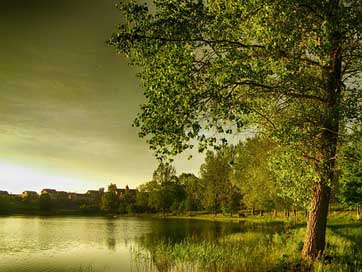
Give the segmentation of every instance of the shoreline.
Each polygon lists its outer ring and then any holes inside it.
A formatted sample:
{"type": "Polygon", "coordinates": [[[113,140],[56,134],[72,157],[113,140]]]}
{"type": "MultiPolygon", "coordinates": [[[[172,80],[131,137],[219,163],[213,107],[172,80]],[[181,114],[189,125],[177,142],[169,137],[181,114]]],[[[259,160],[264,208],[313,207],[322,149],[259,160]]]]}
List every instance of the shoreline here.
{"type": "MultiPolygon", "coordinates": [[[[245,217],[239,217],[235,216],[231,217],[220,214],[215,215],[211,214],[187,215],[184,214],[176,215],[148,214],[124,214],[120,215],[90,214],[65,213],[53,214],[43,214],[17,213],[15,214],[0,214],[0,218],[11,217],[39,217],[48,218],[61,217],[98,218],[111,219],[128,218],[151,219],[165,219],[194,220],[229,223],[240,223],[244,222],[251,223],[266,223],[271,224],[275,223],[296,224],[306,224],[306,219],[302,215],[295,218],[292,216],[288,217],[282,216],[275,217],[271,215],[267,214],[263,216],[256,215],[252,215],[245,217]]],[[[340,211],[328,216],[328,223],[334,224],[340,222],[340,221],[359,222],[349,211],[340,211]]]]}

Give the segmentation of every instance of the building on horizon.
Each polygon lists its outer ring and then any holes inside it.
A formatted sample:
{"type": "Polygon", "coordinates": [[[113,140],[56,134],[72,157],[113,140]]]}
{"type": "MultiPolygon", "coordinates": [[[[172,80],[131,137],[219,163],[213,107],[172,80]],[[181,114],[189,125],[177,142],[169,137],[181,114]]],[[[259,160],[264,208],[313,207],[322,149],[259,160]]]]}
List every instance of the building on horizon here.
{"type": "Polygon", "coordinates": [[[23,198],[21,199],[28,200],[35,200],[39,198],[39,194],[35,191],[24,191],[21,196],[23,198]]]}
{"type": "Polygon", "coordinates": [[[57,200],[57,191],[54,189],[44,189],[41,191],[41,195],[47,194],[48,196],[49,194],[50,199],[53,200],[57,200]]]}
{"type": "Polygon", "coordinates": [[[117,194],[120,199],[123,198],[126,194],[130,194],[131,196],[135,196],[137,192],[137,189],[130,189],[128,185],[125,185],[127,186],[123,189],[116,189],[117,194]]]}

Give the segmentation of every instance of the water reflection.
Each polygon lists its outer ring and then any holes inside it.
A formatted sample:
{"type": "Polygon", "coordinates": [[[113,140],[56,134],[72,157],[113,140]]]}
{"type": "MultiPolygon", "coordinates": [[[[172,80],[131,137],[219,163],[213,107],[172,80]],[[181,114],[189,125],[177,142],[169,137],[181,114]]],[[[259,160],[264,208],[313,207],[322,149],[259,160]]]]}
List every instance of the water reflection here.
{"type": "Polygon", "coordinates": [[[117,243],[115,231],[116,226],[114,221],[112,220],[108,220],[106,224],[106,238],[108,249],[111,250],[115,251],[116,249],[116,243],[117,243]]]}
{"type": "Polygon", "coordinates": [[[143,235],[142,238],[148,238],[156,240],[166,240],[173,243],[180,242],[186,239],[201,240],[207,240],[211,241],[223,236],[227,234],[230,234],[242,231],[242,226],[236,223],[216,222],[207,221],[203,220],[192,220],[172,219],[174,220],[166,219],[156,220],[151,224],[151,229],[150,233],[143,235]]]}
{"type": "Polygon", "coordinates": [[[60,271],[64,272],[73,271],[90,271],[95,272],[102,271],[134,271],[134,260],[130,249],[164,241],[172,243],[177,243],[190,239],[195,241],[206,240],[213,241],[225,235],[243,231],[245,227],[235,223],[225,223],[205,221],[145,218],[98,218],[64,217],[0,217],[0,272],[19,272],[23,271],[40,272],[60,271]],[[92,270],[87,270],[89,266],[92,270]]]}

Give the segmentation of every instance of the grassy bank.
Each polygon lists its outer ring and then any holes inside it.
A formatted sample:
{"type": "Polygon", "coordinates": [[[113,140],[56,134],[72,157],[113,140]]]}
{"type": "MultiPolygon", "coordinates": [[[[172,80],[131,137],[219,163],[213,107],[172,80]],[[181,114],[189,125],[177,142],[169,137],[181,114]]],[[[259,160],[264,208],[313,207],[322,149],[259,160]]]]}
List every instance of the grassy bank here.
{"type": "MultiPolygon", "coordinates": [[[[317,261],[311,266],[302,262],[300,257],[305,231],[305,223],[294,223],[287,219],[274,221],[268,218],[249,217],[242,221],[245,232],[227,235],[215,241],[197,241],[190,239],[177,243],[172,243],[168,241],[162,241],[148,240],[144,241],[141,248],[134,249],[134,255],[136,259],[156,271],[267,271],[362,271],[362,223],[351,219],[350,215],[338,214],[330,218],[327,231],[327,244],[324,258],[317,261]]],[[[220,216],[216,217],[204,215],[191,218],[206,220],[237,220],[239,219],[220,216]]]]}
{"type": "MultiPolygon", "coordinates": [[[[279,212],[277,216],[270,212],[268,213],[263,213],[262,217],[259,214],[251,215],[244,217],[239,217],[236,213],[232,216],[219,213],[217,215],[203,212],[193,212],[189,214],[185,214],[167,215],[166,218],[191,219],[203,220],[216,221],[222,221],[233,222],[246,221],[250,222],[261,223],[271,221],[294,222],[306,222],[306,217],[305,212],[299,211],[298,210],[296,218],[291,212],[287,217],[283,212],[279,212]]],[[[355,212],[343,210],[344,211],[334,211],[330,212],[328,219],[332,222],[350,221],[354,221],[356,218],[355,212]]],[[[158,214],[153,216],[162,217],[162,215],[158,214]]]]}

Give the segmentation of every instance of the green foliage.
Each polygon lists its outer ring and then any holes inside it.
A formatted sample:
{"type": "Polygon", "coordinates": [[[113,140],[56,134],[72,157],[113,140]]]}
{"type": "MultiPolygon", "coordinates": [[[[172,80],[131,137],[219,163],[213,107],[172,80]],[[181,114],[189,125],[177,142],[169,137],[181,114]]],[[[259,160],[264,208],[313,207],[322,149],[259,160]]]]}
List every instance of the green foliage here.
{"type": "Polygon", "coordinates": [[[152,187],[149,182],[146,183],[142,184],[137,188],[138,190],[137,194],[136,195],[136,206],[137,206],[139,211],[142,212],[152,212],[152,210],[149,204],[150,202],[149,198],[150,192],[151,190],[152,192],[152,187]]]}
{"type": "MultiPolygon", "coordinates": [[[[190,139],[198,139],[200,150],[226,140],[229,133],[234,134],[247,125],[257,125],[258,130],[268,131],[284,145],[289,145],[313,158],[319,157],[322,149],[327,148],[322,136],[332,132],[341,119],[360,118],[362,110],[357,98],[361,97],[359,79],[353,75],[361,71],[360,45],[362,22],[358,19],[362,13],[361,0],[349,2],[328,1],[318,2],[308,0],[276,1],[257,0],[249,1],[223,1],[157,0],[152,11],[145,5],[139,5],[132,1],[119,6],[124,22],[108,41],[118,52],[126,55],[131,64],[141,67],[139,75],[145,90],[146,102],[134,124],[141,129],[140,136],[147,136],[152,149],[156,150],[159,157],[169,154],[173,155],[191,147],[190,139]],[[339,60],[333,59],[337,50],[343,60],[343,70],[334,71],[334,63],[339,60]],[[213,132],[218,132],[221,137],[215,137],[213,132]],[[331,93],[334,98],[330,100],[331,93]]],[[[334,152],[335,144],[332,144],[330,152],[334,152]]]]}
{"type": "Polygon", "coordinates": [[[209,151],[207,152],[204,164],[201,165],[200,170],[201,180],[203,188],[202,203],[205,208],[216,213],[216,212],[220,210],[222,203],[228,202],[228,198],[232,184],[230,183],[230,179],[231,167],[229,163],[229,154],[226,147],[217,152],[213,152],[209,151]]]}
{"type": "Polygon", "coordinates": [[[276,208],[278,204],[283,200],[279,198],[277,194],[280,189],[275,182],[275,177],[270,170],[268,163],[268,159],[276,147],[275,143],[268,139],[257,137],[253,138],[249,139],[244,143],[240,143],[232,148],[233,153],[233,167],[232,178],[233,182],[240,190],[243,196],[243,202],[248,208],[261,209],[269,209],[276,208]]]}
{"type": "Polygon", "coordinates": [[[121,214],[126,213],[130,214],[134,213],[137,209],[136,204],[136,195],[129,192],[130,191],[126,189],[124,194],[123,195],[120,199],[119,204],[119,211],[121,214]]]}
{"type": "Polygon", "coordinates": [[[242,196],[238,189],[234,186],[230,185],[229,188],[225,198],[221,206],[222,206],[222,210],[224,214],[229,213],[231,217],[232,215],[233,217],[233,213],[237,212],[240,210],[241,206],[242,196]]]}
{"type": "Polygon", "coordinates": [[[108,213],[113,214],[117,213],[119,209],[119,203],[120,205],[119,198],[119,197],[117,193],[117,186],[114,184],[110,184],[108,188],[108,192],[105,192],[102,197],[101,202],[101,208],[104,212],[108,213]]]}
{"type": "Polygon", "coordinates": [[[183,204],[185,197],[185,190],[183,185],[181,185],[176,175],[175,168],[169,164],[165,163],[160,163],[156,170],[154,171],[153,176],[153,180],[139,187],[139,192],[136,201],[141,206],[146,210],[158,211],[164,213],[171,211],[176,211],[180,210],[183,204]]]}
{"type": "Polygon", "coordinates": [[[184,204],[187,211],[200,210],[202,207],[201,202],[203,191],[203,187],[199,178],[192,174],[186,173],[184,173],[180,175],[178,179],[180,184],[185,188],[186,199],[184,204]]]}
{"type": "Polygon", "coordinates": [[[7,195],[0,195],[0,214],[9,213],[11,204],[10,201],[10,197],[7,195]]]}
{"type": "MultiPolygon", "coordinates": [[[[340,181],[341,185],[339,197],[342,203],[348,206],[353,206],[362,205],[362,142],[360,137],[356,137],[354,141],[348,145],[343,149],[343,155],[344,159],[342,165],[342,175],[340,181]]],[[[358,136],[362,135],[359,131],[358,136]]]]}
{"type": "Polygon", "coordinates": [[[278,192],[278,196],[282,198],[285,203],[296,208],[300,208],[307,209],[311,200],[311,191],[313,187],[313,183],[319,181],[319,177],[314,168],[308,163],[308,159],[301,156],[298,151],[288,148],[278,148],[271,155],[268,161],[278,188],[280,189],[278,192]]]}
{"type": "Polygon", "coordinates": [[[100,209],[98,208],[100,207],[94,204],[81,204],[79,207],[80,212],[83,214],[88,215],[92,215],[99,214],[100,209]]]}
{"type": "Polygon", "coordinates": [[[147,271],[213,271],[217,272],[228,271],[307,271],[321,272],[328,271],[360,271],[362,267],[362,254],[360,247],[362,240],[362,227],[360,223],[352,222],[347,217],[339,218],[332,218],[327,230],[328,244],[326,248],[326,256],[316,261],[313,266],[301,260],[300,251],[305,233],[305,228],[298,225],[292,225],[288,226],[280,222],[273,221],[270,225],[264,220],[259,218],[255,223],[243,222],[243,232],[225,235],[216,240],[207,240],[187,239],[179,242],[165,241],[151,238],[142,240],[141,249],[133,251],[138,261],[149,262],[154,268],[147,271]]]}
{"type": "Polygon", "coordinates": [[[48,212],[52,210],[53,206],[53,203],[49,195],[50,194],[41,194],[39,198],[39,209],[44,212],[48,212]]]}
{"type": "MultiPolygon", "coordinates": [[[[313,169],[318,184],[312,184],[324,190],[315,190],[314,199],[307,236],[312,236],[315,231],[324,237],[324,233],[331,186],[335,184],[337,151],[343,136],[340,132],[346,124],[362,121],[362,87],[361,83],[362,63],[362,0],[347,1],[341,0],[314,1],[310,0],[243,0],[227,1],[213,0],[209,1],[195,0],[153,0],[154,6],[151,12],[146,5],[139,5],[134,1],[120,4],[123,22],[108,42],[120,53],[127,56],[131,64],[138,66],[146,100],[134,124],[140,128],[140,136],[145,137],[158,158],[172,156],[194,146],[192,139],[197,141],[199,151],[226,143],[230,135],[237,135],[242,128],[250,127],[273,138],[276,143],[297,155],[295,165],[309,164],[304,169],[313,169]]],[[[324,239],[308,238],[303,255],[314,258],[324,249],[324,239]],[[308,246],[308,242],[321,244],[308,246]]],[[[207,189],[207,205],[215,206],[218,194],[207,189]]],[[[294,183],[291,178],[282,176],[281,180],[294,183]]],[[[303,205],[305,199],[297,199],[298,205],[303,205]]]]}
{"type": "Polygon", "coordinates": [[[109,213],[117,213],[119,206],[119,201],[118,197],[115,193],[109,192],[105,192],[102,198],[101,208],[104,212],[109,213]]]}

